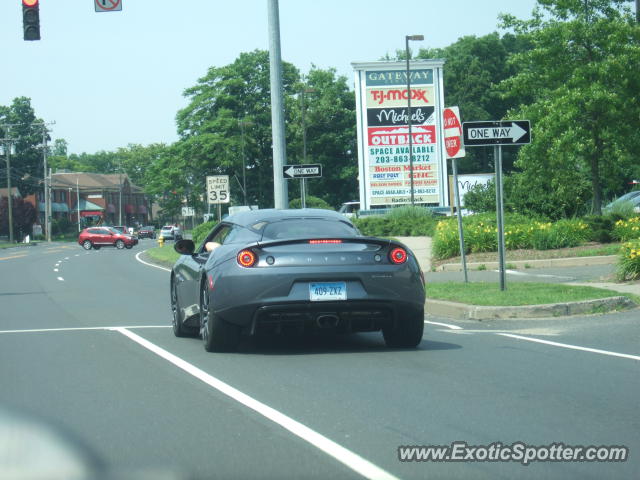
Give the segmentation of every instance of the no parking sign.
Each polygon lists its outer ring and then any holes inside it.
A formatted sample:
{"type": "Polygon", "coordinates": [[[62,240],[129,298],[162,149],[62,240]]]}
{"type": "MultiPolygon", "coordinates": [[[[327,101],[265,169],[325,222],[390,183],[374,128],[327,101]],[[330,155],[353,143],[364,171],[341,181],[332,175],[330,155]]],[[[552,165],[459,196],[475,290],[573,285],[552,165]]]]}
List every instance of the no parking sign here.
{"type": "Polygon", "coordinates": [[[97,12],[122,11],[122,0],[94,0],[95,10],[97,12]]]}

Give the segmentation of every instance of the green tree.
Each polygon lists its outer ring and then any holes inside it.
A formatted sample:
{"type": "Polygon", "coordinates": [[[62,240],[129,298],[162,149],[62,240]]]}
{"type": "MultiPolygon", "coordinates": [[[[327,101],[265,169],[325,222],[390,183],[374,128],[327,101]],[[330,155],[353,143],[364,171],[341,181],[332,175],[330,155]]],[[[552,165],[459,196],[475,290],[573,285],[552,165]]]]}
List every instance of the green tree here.
{"type": "MultiPolygon", "coordinates": [[[[180,139],[177,146],[177,152],[193,185],[200,186],[203,193],[206,175],[225,174],[242,181],[242,151],[244,147],[246,183],[249,202],[264,207],[273,205],[273,163],[271,125],[271,107],[268,51],[256,50],[248,53],[242,53],[232,64],[222,67],[211,67],[195,86],[185,90],[184,95],[191,100],[189,105],[177,113],[177,122],[180,139]],[[241,127],[241,121],[245,122],[244,136],[241,127]]],[[[283,62],[283,85],[285,97],[292,95],[299,76],[297,69],[287,62],[283,62]]],[[[232,199],[235,204],[242,204],[242,193],[238,187],[232,190],[232,199]]],[[[291,120],[290,109],[285,109],[287,125],[291,120]]]]}
{"type": "Polygon", "coordinates": [[[533,48],[514,55],[511,63],[517,73],[499,85],[511,99],[531,99],[510,111],[510,118],[526,118],[532,121],[532,144],[521,149],[516,166],[522,171],[515,174],[518,196],[517,203],[526,208],[537,208],[538,212],[554,218],[584,213],[590,201],[593,213],[600,213],[604,195],[620,193],[627,180],[640,172],[636,155],[640,147],[640,104],[636,101],[640,88],[640,29],[627,9],[624,0],[539,0],[532,20],[523,21],[510,16],[503,16],[503,27],[525,37],[533,48]]]}
{"type": "Polygon", "coordinates": [[[12,157],[11,165],[12,169],[12,186],[17,187],[23,196],[30,194],[41,188],[39,180],[43,178],[43,155],[42,151],[43,131],[43,120],[36,117],[28,97],[19,97],[14,99],[10,106],[0,106],[0,138],[10,138],[15,139],[15,153],[12,157]]]}
{"type": "MultiPolygon", "coordinates": [[[[508,61],[514,54],[528,50],[530,45],[525,36],[515,35],[508,33],[501,37],[496,32],[480,37],[466,35],[447,47],[435,49],[421,49],[416,57],[423,59],[442,58],[446,61],[443,71],[445,102],[446,106],[459,106],[461,115],[463,121],[499,120],[504,118],[510,108],[530,100],[529,96],[505,98],[501,96],[498,84],[516,73],[514,68],[508,61]]],[[[467,148],[465,158],[458,160],[460,173],[475,173],[492,171],[494,167],[493,160],[493,149],[489,147],[467,148]]],[[[511,170],[517,150],[504,148],[503,169],[507,172],[511,170]]]]}
{"type": "MultiPolygon", "coordinates": [[[[306,181],[307,194],[319,197],[334,207],[357,196],[358,183],[357,178],[355,98],[353,92],[349,90],[346,77],[337,75],[334,69],[323,70],[313,67],[304,81],[298,84],[296,99],[290,99],[290,107],[293,112],[292,122],[289,126],[290,138],[288,146],[288,163],[303,163],[303,112],[306,129],[306,163],[318,163],[323,165],[323,176],[319,178],[311,178],[306,181]],[[303,104],[302,91],[305,91],[303,104]]],[[[290,199],[300,198],[299,181],[289,181],[290,199]]]]}

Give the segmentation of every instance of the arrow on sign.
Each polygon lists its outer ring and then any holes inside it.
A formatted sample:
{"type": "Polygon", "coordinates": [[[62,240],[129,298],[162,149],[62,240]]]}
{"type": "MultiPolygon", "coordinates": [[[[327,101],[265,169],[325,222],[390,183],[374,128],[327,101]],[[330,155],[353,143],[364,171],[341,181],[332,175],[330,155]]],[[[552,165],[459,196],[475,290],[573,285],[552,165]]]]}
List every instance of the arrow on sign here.
{"type": "Polygon", "coordinates": [[[285,178],[297,178],[314,177],[318,177],[322,176],[322,164],[308,164],[306,165],[285,165],[283,168],[283,174],[285,178]]]}
{"type": "Polygon", "coordinates": [[[523,129],[517,124],[513,124],[509,127],[503,126],[484,128],[468,128],[467,135],[470,140],[510,140],[514,143],[521,139],[523,136],[527,134],[527,131],[523,129]]]}

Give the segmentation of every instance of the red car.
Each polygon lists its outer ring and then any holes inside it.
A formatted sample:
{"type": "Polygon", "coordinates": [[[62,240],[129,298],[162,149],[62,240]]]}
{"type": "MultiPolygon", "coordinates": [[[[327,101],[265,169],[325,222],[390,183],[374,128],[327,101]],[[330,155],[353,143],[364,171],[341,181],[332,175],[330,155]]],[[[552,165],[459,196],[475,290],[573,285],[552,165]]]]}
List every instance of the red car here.
{"type": "Polygon", "coordinates": [[[119,249],[125,248],[130,249],[139,242],[136,237],[126,234],[120,232],[111,227],[90,227],[85,229],[79,234],[78,243],[87,250],[93,248],[97,250],[104,246],[113,246],[119,249]]]}

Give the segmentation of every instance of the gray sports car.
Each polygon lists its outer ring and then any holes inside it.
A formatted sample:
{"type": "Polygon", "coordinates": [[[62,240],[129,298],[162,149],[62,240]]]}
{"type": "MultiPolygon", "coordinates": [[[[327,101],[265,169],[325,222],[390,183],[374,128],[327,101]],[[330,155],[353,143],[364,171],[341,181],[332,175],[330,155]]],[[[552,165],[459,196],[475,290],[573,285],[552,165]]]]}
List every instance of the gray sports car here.
{"type": "Polygon", "coordinates": [[[172,269],[170,285],[173,329],[176,336],[201,335],[206,351],[231,351],[237,348],[241,335],[252,335],[264,331],[272,332],[330,330],[340,333],[382,331],[386,344],[391,347],[416,347],[423,336],[425,289],[424,277],[412,252],[403,244],[391,240],[362,236],[349,220],[337,212],[316,209],[286,210],[271,210],[243,211],[228,217],[216,225],[198,248],[188,239],[178,241],[173,248],[182,255],[172,269]]]}

